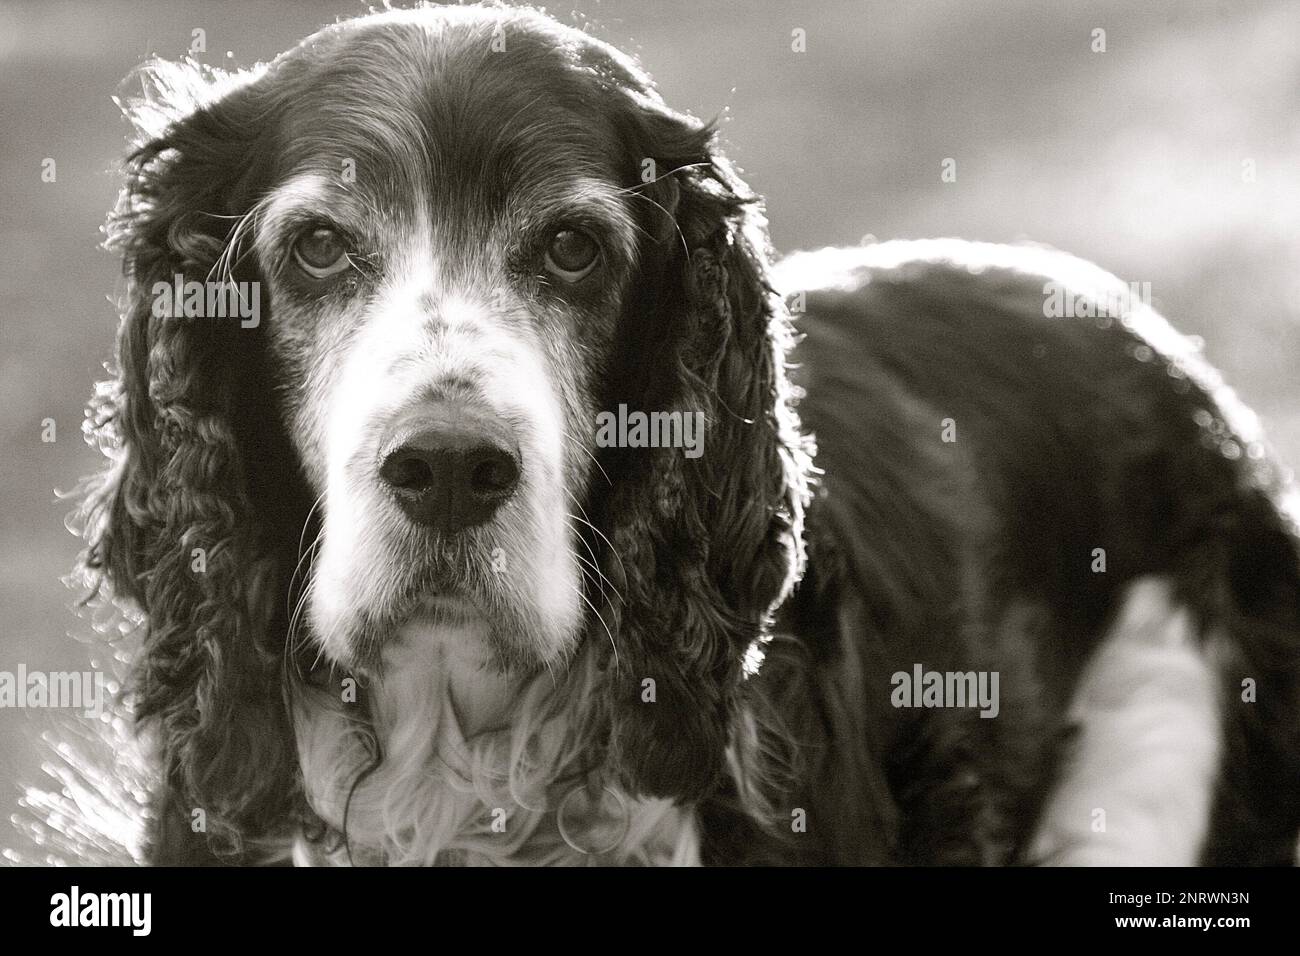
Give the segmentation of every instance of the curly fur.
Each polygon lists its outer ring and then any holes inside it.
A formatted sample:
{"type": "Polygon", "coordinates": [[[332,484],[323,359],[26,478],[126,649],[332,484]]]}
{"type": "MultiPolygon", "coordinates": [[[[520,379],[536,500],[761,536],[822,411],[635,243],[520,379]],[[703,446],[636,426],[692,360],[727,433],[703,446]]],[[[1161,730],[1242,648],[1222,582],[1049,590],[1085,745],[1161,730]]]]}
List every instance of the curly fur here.
{"type": "Polygon", "coordinates": [[[746,652],[769,636],[772,615],[803,570],[802,524],[811,459],[790,401],[784,361],[792,337],[784,305],[767,284],[766,226],[757,205],[713,146],[710,128],[661,109],[640,114],[636,138],[660,168],[685,169],[661,188],[657,204],[673,209],[682,243],[668,243],[666,261],[648,263],[641,273],[651,288],[637,291],[623,330],[627,366],[614,370],[606,406],[705,410],[710,453],[695,461],[665,449],[651,455],[612,451],[605,466],[612,484],[598,504],[607,544],[601,569],[624,599],[607,605],[612,626],[627,638],[616,696],[616,761],[630,786],[656,795],[693,798],[714,788],[722,769],[746,652]],[[648,320],[647,309],[676,318],[667,331],[648,320]],[[655,680],[656,703],[643,702],[643,679],[655,680]]]}
{"type": "Polygon", "coordinates": [[[239,392],[242,345],[219,327],[201,320],[153,316],[150,288],[179,274],[199,281],[211,275],[226,247],[227,215],[240,207],[240,196],[227,192],[240,170],[232,157],[241,145],[228,139],[203,106],[193,113],[178,71],[160,66],[137,110],[146,129],[166,102],[173,124],[138,148],[128,162],[127,182],[109,224],[109,248],[122,256],[128,286],[116,353],[116,380],[99,388],[93,415],[97,440],[112,462],[84,501],[88,544],[86,566],[111,581],[113,594],[147,610],[145,632],[129,683],[138,721],[156,728],[168,785],[163,825],[202,809],[214,847],[237,856],[249,851],[248,842],[276,836],[294,812],[296,763],[282,701],[283,630],[276,627],[285,575],[250,487],[248,442],[241,440],[239,416],[255,415],[239,392]],[[207,569],[193,572],[194,549],[203,549],[207,569]]]}

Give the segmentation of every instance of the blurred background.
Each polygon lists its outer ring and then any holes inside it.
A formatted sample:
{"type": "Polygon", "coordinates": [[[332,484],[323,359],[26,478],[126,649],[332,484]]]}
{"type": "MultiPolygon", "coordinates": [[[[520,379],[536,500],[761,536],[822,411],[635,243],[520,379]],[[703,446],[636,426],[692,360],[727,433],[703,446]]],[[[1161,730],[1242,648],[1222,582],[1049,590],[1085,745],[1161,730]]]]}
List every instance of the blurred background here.
{"type": "MultiPolygon", "coordinates": [[[[550,10],[641,58],[671,105],[722,121],[723,136],[751,186],[767,197],[774,244],[783,251],[876,239],[949,235],[990,240],[1037,239],[1094,260],[1126,280],[1151,283],[1154,302],[1182,331],[1203,337],[1208,357],[1258,412],[1285,462],[1300,458],[1300,2],[1237,0],[910,0],[904,3],[869,0],[579,0],[550,10]],[[943,160],[956,160],[957,181],[941,182],[943,160]],[[793,50],[797,28],[805,33],[805,50],[793,50]]],[[[85,669],[87,627],[70,612],[75,595],[60,584],[79,548],[62,523],[69,506],[54,496],[100,464],[80,436],[83,405],[108,356],[117,319],[109,300],[118,283],[118,263],[99,248],[103,216],[114,200],[126,126],[112,100],[129,71],[149,56],[181,57],[202,29],[207,48],[195,58],[214,65],[245,66],[269,58],[329,21],[365,11],[356,2],[180,2],[176,0],[16,3],[0,1],[0,631],[0,671],[85,669]],[[45,419],[56,422],[56,442],[41,441],[45,419]],[[55,160],[55,182],[41,178],[45,160],[55,160]]],[[[39,777],[41,712],[0,708],[0,810],[7,819],[24,784],[39,777]]]]}

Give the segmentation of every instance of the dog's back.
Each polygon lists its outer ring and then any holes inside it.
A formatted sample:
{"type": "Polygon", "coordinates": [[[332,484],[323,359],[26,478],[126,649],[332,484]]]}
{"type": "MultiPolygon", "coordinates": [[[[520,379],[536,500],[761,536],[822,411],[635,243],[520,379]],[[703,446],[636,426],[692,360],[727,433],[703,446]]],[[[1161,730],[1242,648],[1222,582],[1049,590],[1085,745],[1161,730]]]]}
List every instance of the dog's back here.
{"type": "Polygon", "coordinates": [[[817,438],[821,489],[809,518],[810,573],[788,611],[757,686],[758,711],[789,729],[810,761],[788,793],[811,806],[805,856],[829,860],[1285,863],[1294,858],[1300,812],[1300,573],[1292,528],[1280,505],[1284,487],[1251,418],[1192,347],[1151,309],[1141,287],[1128,287],[1088,263],[1044,249],[934,240],[800,254],[777,268],[805,339],[794,355],[802,418],[817,438]],[[994,708],[924,702],[910,683],[928,673],[996,676],[994,708]]]}

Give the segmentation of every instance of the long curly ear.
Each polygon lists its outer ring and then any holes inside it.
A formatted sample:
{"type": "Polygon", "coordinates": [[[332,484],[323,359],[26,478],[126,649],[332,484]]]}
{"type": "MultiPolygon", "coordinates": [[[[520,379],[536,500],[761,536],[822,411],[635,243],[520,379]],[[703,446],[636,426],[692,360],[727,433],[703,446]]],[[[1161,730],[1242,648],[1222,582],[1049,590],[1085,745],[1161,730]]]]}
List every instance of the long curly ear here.
{"type": "Polygon", "coordinates": [[[660,239],[642,261],[641,276],[620,331],[621,362],[614,368],[606,408],[703,414],[704,430],[701,448],[636,448],[608,452],[614,483],[601,511],[613,549],[602,571],[620,585],[623,601],[610,607],[620,624],[612,748],[626,785],[641,792],[690,799],[708,792],[722,768],[745,661],[769,633],[773,612],[797,580],[803,565],[802,524],[811,461],[792,406],[784,359],[792,338],[785,307],[769,286],[765,223],[755,200],[716,149],[709,126],[666,109],[655,97],[639,96],[628,134],[658,175],[638,193],[647,200],[647,231],[660,239]]]}
{"type": "Polygon", "coordinates": [[[175,833],[206,832],[212,851],[238,854],[282,825],[293,804],[296,768],[281,695],[283,557],[265,544],[288,511],[280,502],[286,479],[258,462],[285,460],[266,446],[277,417],[258,370],[260,330],[239,318],[183,317],[178,309],[159,306],[161,292],[183,282],[231,281],[266,318],[255,266],[239,253],[264,170],[258,168],[270,112],[251,77],[239,82],[180,65],[153,66],[145,76],[145,95],[128,108],[143,140],[128,161],[126,183],[109,223],[109,248],[122,254],[128,290],[116,346],[116,378],[99,385],[89,413],[90,437],[111,460],[82,503],[87,570],[119,600],[133,601],[144,613],[144,631],[129,687],[137,718],[156,734],[167,791],[156,798],[155,859],[193,859],[195,847],[178,847],[175,833]]]}

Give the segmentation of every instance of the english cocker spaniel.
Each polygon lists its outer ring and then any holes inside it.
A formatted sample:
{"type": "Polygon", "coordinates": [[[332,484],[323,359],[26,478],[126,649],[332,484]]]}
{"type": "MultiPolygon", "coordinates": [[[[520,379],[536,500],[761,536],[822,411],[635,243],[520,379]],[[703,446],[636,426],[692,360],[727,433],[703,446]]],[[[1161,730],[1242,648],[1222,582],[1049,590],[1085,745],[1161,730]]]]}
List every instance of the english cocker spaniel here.
{"type": "Polygon", "coordinates": [[[129,693],[165,781],[152,800],[151,857],[158,862],[441,863],[1290,863],[1300,828],[1300,562],[1282,480],[1250,418],[1197,353],[1126,286],[1089,264],[1048,250],[947,241],[898,242],[796,255],[772,267],[759,203],[719,151],[710,125],[668,108],[639,67],[613,47],[529,9],[472,6],[376,13],[329,26],[265,66],[230,74],[162,62],[146,69],[145,93],[127,108],[140,133],[109,231],[129,281],[113,377],[96,392],[89,430],[110,461],[83,499],[87,569],[106,598],[138,609],[142,622],[129,693]]]}

